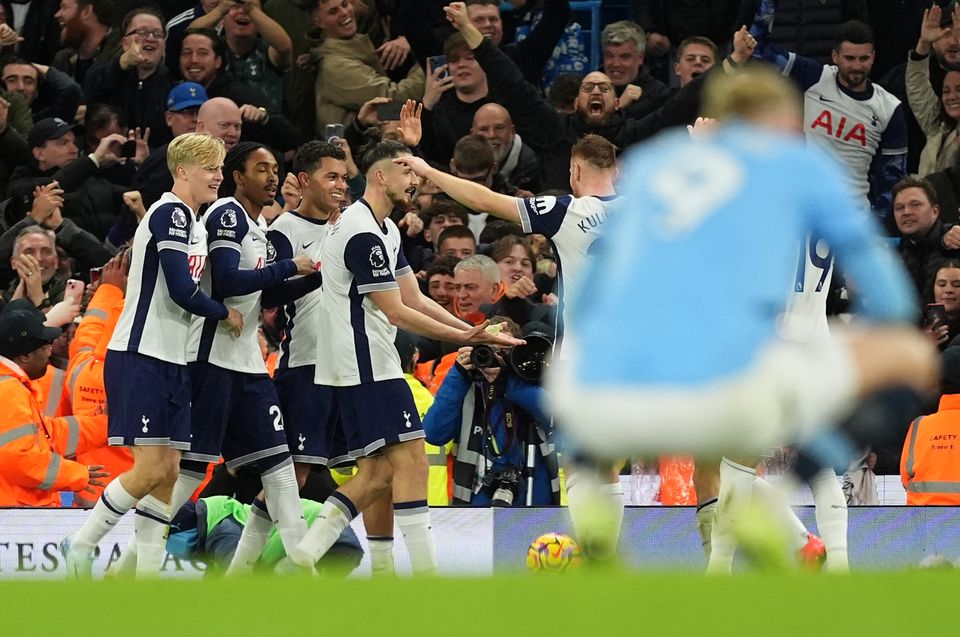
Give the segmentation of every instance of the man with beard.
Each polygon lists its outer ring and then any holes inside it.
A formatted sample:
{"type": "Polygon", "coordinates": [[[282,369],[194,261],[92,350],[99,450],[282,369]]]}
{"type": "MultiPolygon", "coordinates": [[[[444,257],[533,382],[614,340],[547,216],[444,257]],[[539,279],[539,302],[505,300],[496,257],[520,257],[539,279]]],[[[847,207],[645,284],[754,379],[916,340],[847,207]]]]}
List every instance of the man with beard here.
{"type": "Polygon", "coordinates": [[[480,107],[474,116],[471,133],[485,138],[493,149],[498,166],[498,172],[508,184],[520,189],[534,193],[541,191],[541,164],[537,153],[525,143],[516,132],[510,114],[502,105],[489,103],[480,107]]]}
{"type": "Polygon", "coordinates": [[[890,232],[895,232],[891,206],[891,187],[906,175],[907,131],[902,102],[883,88],[870,82],[869,75],[875,58],[873,30],[866,24],[856,21],[845,22],[837,31],[832,55],[833,65],[824,65],[779,48],[768,42],[775,10],[759,11],[747,37],[752,45],[755,41],[756,55],[772,63],[793,79],[804,92],[804,130],[808,141],[828,149],[847,169],[847,181],[890,232]]]}
{"type": "MultiPolygon", "coordinates": [[[[942,11],[941,26],[948,29],[943,36],[932,44],[932,55],[928,57],[930,82],[936,92],[940,94],[944,78],[947,72],[960,70],[960,44],[952,28],[952,11],[942,11]]],[[[925,144],[925,135],[910,108],[904,110],[906,120],[908,145],[907,164],[907,172],[912,174],[917,172],[920,156],[925,144]]],[[[886,73],[878,82],[903,103],[907,104],[906,73],[907,62],[903,62],[886,73]]]]}
{"type": "Polygon", "coordinates": [[[131,129],[140,129],[153,148],[168,142],[173,139],[165,125],[164,103],[171,87],[171,82],[162,65],[166,33],[162,15],[155,9],[148,7],[132,9],[124,18],[121,24],[121,40],[122,52],[106,62],[97,62],[87,74],[84,86],[87,103],[106,102],[119,106],[124,115],[123,119],[131,129]]]}
{"type": "Polygon", "coordinates": [[[358,473],[326,500],[322,512],[299,546],[289,553],[290,566],[308,570],[329,549],[354,517],[392,489],[393,508],[415,575],[436,573],[437,561],[427,502],[428,467],[423,444],[423,430],[410,387],[405,381],[394,343],[397,327],[443,341],[513,345],[522,341],[486,331],[487,321],[473,328],[456,318],[420,292],[419,285],[400,248],[400,231],[389,218],[393,208],[409,209],[419,181],[412,170],[393,161],[411,154],[401,142],[373,140],[360,154],[360,163],[368,184],[363,197],[345,210],[331,229],[322,250],[323,300],[319,317],[320,333],[351,336],[319,340],[315,382],[329,391],[339,407],[348,450],[357,461],[358,473]]]}
{"type": "Polygon", "coordinates": [[[572,114],[558,113],[540,94],[537,88],[525,81],[517,66],[480,33],[467,17],[463,3],[453,3],[445,8],[448,18],[452,22],[486,76],[491,91],[511,114],[514,122],[521,131],[526,142],[539,152],[544,165],[542,189],[568,189],[570,150],[577,139],[588,133],[599,134],[621,150],[658,132],[667,126],[689,123],[695,119],[699,109],[700,79],[692,81],[659,109],[639,120],[625,117],[620,108],[613,81],[603,72],[595,71],[582,78],[572,114]]]}
{"type": "Polygon", "coordinates": [[[60,5],[55,17],[60,26],[60,44],[66,47],[57,52],[53,59],[52,66],[68,74],[83,87],[87,71],[97,62],[110,60],[119,47],[120,33],[110,28],[115,19],[113,4],[107,0],[61,0],[60,5]]]}

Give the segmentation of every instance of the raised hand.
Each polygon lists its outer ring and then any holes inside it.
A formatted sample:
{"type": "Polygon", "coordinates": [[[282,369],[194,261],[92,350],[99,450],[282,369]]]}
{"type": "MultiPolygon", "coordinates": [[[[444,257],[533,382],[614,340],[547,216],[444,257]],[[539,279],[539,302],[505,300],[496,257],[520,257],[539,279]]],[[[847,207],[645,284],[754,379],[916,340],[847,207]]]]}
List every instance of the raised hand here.
{"type": "Polygon", "coordinates": [[[400,115],[400,124],[397,132],[400,137],[400,141],[409,147],[414,147],[418,145],[422,137],[422,129],[421,116],[423,107],[422,103],[418,106],[416,100],[408,99],[401,108],[400,115]]]}

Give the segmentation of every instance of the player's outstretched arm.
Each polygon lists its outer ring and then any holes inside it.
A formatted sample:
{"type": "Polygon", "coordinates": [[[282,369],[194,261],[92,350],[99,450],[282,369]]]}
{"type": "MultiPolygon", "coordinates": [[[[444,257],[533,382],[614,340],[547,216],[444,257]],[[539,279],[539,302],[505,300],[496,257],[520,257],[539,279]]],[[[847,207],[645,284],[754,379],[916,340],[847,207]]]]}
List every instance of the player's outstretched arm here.
{"type": "Polygon", "coordinates": [[[447,326],[462,330],[469,329],[470,325],[456,317],[422,292],[416,277],[412,272],[398,277],[397,282],[400,288],[402,301],[405,305],[422,313],[447,326]]]}
{"type": "Polygon", "coordinates": [[[468,180],[459,178],[431,167],[428,163],[419,157],[408,156],[394,158],[394,162],[410,168],[420,177],[426,177],[453,199],[471,209],[480,212],[485,212],[499,218],[521,224],[517,198],[512,197],[494,192],[484,186],[468,180]]]}

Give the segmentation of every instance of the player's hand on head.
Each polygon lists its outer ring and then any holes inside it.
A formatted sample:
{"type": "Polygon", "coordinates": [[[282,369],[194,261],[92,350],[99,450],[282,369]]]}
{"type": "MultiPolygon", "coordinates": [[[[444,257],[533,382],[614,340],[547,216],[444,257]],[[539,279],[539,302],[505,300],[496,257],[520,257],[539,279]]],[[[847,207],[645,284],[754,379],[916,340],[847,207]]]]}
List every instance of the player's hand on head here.
{"type": "Polygon", "coordinates": [[[297,267],[297,274],[304,275],[312,274],[316,272],[316,264],[312,259],[304,255],[297,255],[293,260],[297,267]]]}
{"type": "Polygon", "coordinates": [[[239,337],[242,331],[244,323],[243,315],[236,309],[231,307],[232,308],[228,308],[228,316],[224,321],[229,327],[235,336],[239,337]]]}
{"type": "Polygon", "coordinates": [[[421,158],[410,155],[404,155],[393,159],[392,161],[397,164],[408,167],[418,176],[423,177],[427,175],[431,169],[430,165],[426,161],[421,158]]]}

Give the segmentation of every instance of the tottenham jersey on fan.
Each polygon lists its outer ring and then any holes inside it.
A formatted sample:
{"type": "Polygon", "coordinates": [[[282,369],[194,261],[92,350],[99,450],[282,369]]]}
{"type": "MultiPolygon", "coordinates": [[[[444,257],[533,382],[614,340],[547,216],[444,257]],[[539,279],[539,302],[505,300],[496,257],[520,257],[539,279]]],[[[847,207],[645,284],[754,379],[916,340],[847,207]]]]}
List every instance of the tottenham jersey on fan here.
{"type": "MultiPolygon", "coordinates": [[[[243,315],[243,328],[239,337],[235,337],[227,324],[212,318],[195,317],[190,327],[188,361],[204,361],[232,371],[266,374],[266,367],[261,354],[257,335],[260,307],[260,291],[242,295],[225,297],[213,285],[211,268],[206,268],[200,281],[201,290],[239,312],[243,315]]],[[[210,253],[222,249],[235,250],[240,256],[239,269],[246,270],[263,268],[267,255],[266,224],[262,217],[254,222],[234,197],[220,198],[209,207],[201,220],[207,231],[210,253]]]]}
{"type": "Polygon", "coordinates": [[[870,84],[869,98],[861,99],[839,85],[836,66],[822,66],[819,79],[805,91],[804,122],[807,138],[835,153],[848,168],[847,177],[856,192],[866,198],[870,190],[869,176],[876,155],[904,155],[907,150],[906,130],[900,100],[878,85],[870,84]]]}
{"type": "Polygon", "coordinates": [[[398,288],[397,278],[413,273],[401,249],[401,237],[397,227],[389,218],[379,225],[368,203],[361,198],[345,210],[330,229],[322,251],[323,302],[320,307],[319,333],[337,337],[318,339],[315,380],[317,384],[332,386],[351,386],[404,377],[394,344],[396,329],[384,314],[366,295],[371,292],[398,288]]]}
{"type": "Polygon", "coordinates": [[[543,196],[516,200],[524,232],[542,234],[552,241],[557,259],[557,286],[560,303],[560,310],[557,322],[557,343],[569,327],[565,298],[575,296],[581,283],[592,246],[599,237],[608,217],[608,210],[618,196],[595,197],[591,196],[576,198],[568,195],[559,197],[543,196]]]}
{"type": "MultiPolygon", "coordinates": [[[[313,365],[317,362],[318,314],[322,296],[321,290],[317,288],[296,299],[281,306],[279,319],[284,326],[284,335],[280,348],[278,368],[290,368],[313,365]]],[[[322,248],[330,227],[326,220],[318,220],[302,216],[294,210],[279,216],[270,227],[267,237],[269,241],[267,263],[302,255],[310,257],[319,267],[322,248]]],[[[294,281],[304,277],[298,275],[289,280],[294,281]]]]}
{"type": "Polygon", "coordinates": [[[916,311],[908,277],[879,237],[877,226],[844,182],[836,161],[800,139],[750,126],[730,124],[705,140],[690,140],[686,133],[668,135],[633,153],[623,174],[625,187],[604,237],[604,248],[589,262],[587,275],[570,309],[577,326],[576,382],[597,386],[658,385],[666,389],[730,378],[751,366],[769,342],[778,337],[778,321],[786,302],[785,292],[795,278],[797,246],[809,235],[823,236],[857,284],[865,318],[882,321],[908,321],[916,311]]]}
{"type": "Polygon", "coordinates": [[[108,347],[110,350],[135,352],[180,365],[187,363],[187,346],[189,326],[194,315],[179,306],[171,299],[159,257],[161,250],[175,250],[187,254],[190,271],[194,281],[198,281],[203,273],[207,254],[207,241],[205,227],[196,219],[192,209],[171,192],[166,192],[151,206],[137,228],[132,245],[125,304],[108,347]]]}

